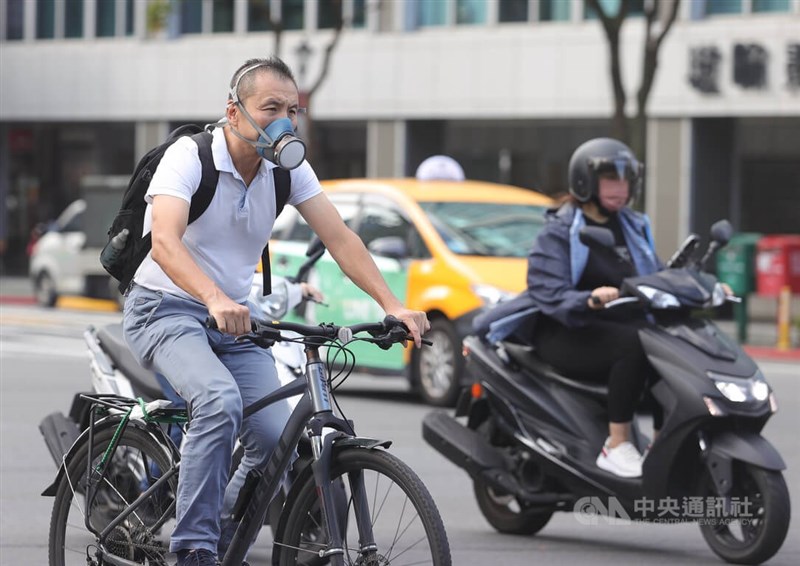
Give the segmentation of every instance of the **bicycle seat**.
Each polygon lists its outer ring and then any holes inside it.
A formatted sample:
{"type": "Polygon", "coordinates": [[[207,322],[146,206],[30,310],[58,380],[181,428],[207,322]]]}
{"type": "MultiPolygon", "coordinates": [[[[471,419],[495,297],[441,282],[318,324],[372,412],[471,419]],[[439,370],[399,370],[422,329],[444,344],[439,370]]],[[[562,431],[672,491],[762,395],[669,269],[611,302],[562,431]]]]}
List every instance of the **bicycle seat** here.
{"type": "Polygon", "coordinates": [[[134,358],[124,340],[121,324],[110,324],[98,329],[96,336],[102,348],[108,355],[118,370],[124,374],[131,382],[134,392],[148,400],[164,398],[161,386],[156,379],[154,373],[142,367],[134,358]]]}
{"type": "Polygon", "coordinates": [[[603,399],[607,398],[608,392],[608,386],[576,380],[563,375],[550,365],[543,361],[536,355],[535,350],[532,346],[503,340],[502,346],[511,358],[523,368],[537,377],[545,378],[572,389],[603,399]]]}

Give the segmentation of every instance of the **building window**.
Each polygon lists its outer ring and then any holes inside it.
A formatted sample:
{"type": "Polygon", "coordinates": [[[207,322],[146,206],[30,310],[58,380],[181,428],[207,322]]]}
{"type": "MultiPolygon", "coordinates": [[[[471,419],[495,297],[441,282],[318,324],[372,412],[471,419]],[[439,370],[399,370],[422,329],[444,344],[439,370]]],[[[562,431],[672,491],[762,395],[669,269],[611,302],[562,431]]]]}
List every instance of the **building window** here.
{"type": "Polygon", "coordinates": [[[233,32],[233,28],[234,0],[213,0],[213,33],[228,33],[233,32]]]}
{"type": "Polygon", "coordinates": [[[132,36],[134,33],[134,0],[126,0],[125,13],[126,20],[125,21],[125,36],[132,36]]]}
{"type": "Polygon", "coordinates": [[[363,28],[365,25],[365,0],[320,0],[317,5],[318,6],[317,17],[317,25],[318,29],[331,29],[335,27],[336,23],[336,11],[339,7],[343,12],[343,16],[346,17],[349,11],[352,10],[352,18],[350,23],[350,27],[355,28],[363,28]]]}
{"type": "Polygon", "coordinates": [[[36,11],[36,37],[39,39],[50,39],[54,37],[55,27],[55,0],[37,0],[36,11]]]}
{"type": "Polygon", "coordinates": [[[95,32],[97,37],[113,37],[115,33],[116,0],[97,0],[96,9],[96,30],[95,32]]]}
{"type": "Polygon", "coordinates": [[[486,22],[487,12],[486,0],[456,0],[456,24],[482,24],[486,22]]]}
{"type": "Polygon", "coordinates": [[[304,0],[281,0],[281,12],[283,29],[288,30],[294,30],[303,29],[304,25],[304,0]]]}
{"type": "Polygon", "coordinates": [[[706,15],[721,14],[725,14],[742,13],[742,0],[706,0],[705,6],[706,10],[706,15]]]}
{"type": "Polygon", "coordinates": [[[566,1],[558,0],[539,0],[539,21],[569,21],[571,17],[570,8],[571,3],[566,1]]]}
{"type": "Polygon", "coordinates": [[[21,40],[24,36],[24,4],[23,0],[6,0],[5,28],[5,38],[8,40],[21,40]]]}
{"type": "Polygon", "coordinates": [[[446,0],[419,0],[416,2],[417,12],[417,22],[420,27],[429,26],[441,26],[446,24],[447,18],[447,5],[446,0]]]}
{"type": "Polygon", "coordinates": [[[528,21],[528,0],[504,0],[499,3],[498,20],[500,22],[524,22],[528,21]]]}
{"type": "Polygon", "coordinates": [[[202,32],[202,1],[193,1],[179,2],[180,10],[180,28],[181,34],[198,34],[202,32]]]}
{"type": "Polygon", "coordinates": [[[267,31],[271,30],[270,13],[270,8],[271,0],[248,0],[248,31],[267,31]]]}
{"type": "MultiPolygon", "coordinates": [[[[599,3],[607,15],[613,17],[618,13],[621,4],[620,0],[599,0],[599,3]]],[[[644,0],[631,0],[629,3],[628,16],[636,16],[643,15],[644,11],[644,0]]],[[[587,3],[585,8],[584,19],[590,20],[599,18],[597,14],[587,3]]],[[[561,9],[560,4],[568,4],[568,2],[562,2],[558,0],[551,0],[550,4],[552,4],[554,9],[561,9]]]]}
{"type": "Polygon", "coordinates": [[[789,12],[791,7],[790,4],[790,0],[752,0],[752,12],[789,12]]]}
{"type": "Polygon", "coordinates": [[[64,37],[69,38],[79,38],[83,36],[83,0],[65,0],[65,24],[64,37]]]}

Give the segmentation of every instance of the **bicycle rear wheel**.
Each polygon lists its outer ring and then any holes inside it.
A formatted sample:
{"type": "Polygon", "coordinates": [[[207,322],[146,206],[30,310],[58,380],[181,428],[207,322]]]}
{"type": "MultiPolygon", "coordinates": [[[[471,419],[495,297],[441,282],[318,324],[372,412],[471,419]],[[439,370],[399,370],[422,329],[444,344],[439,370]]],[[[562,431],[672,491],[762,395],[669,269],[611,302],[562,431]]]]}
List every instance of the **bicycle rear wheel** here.
{"type": "Polygon", "coordinates": [[[286,504],[289,514],[282,540],[275,542],[274,552],[278,553],[278,560],[272,560],[281,566],[323,564],[339,564],[365,566],[401,566],[405,564],[447,566],[451,564],[450,551],[444,526],[433,499],[419,477],[404,463],[385,451],[358,449],[345,449],[335,454],[331,469],[331,478],[334,488],[346,491],[347,510],[338,510],[344,541],[344,559],[319,557],[319,552],[328,546],[327,532],[320,520],[320,505],[313,477],[303,486],[296,500],[286,504]],[[359,551],[359,536],[348,475],[363,474],[376,549],[363,555],[359,551]]]}
{"type": "MultiPolygon", "coordinates": [[[[162,471],[170,469],[172,462],[167,450],[144,431],[129,425],[122,435],[110,462],[107,476],[97,487],[97,494],[89,510],[90,523],[97,532],[101,531],[162,475],[162,471]]],[[[99,545],[97,537],[85,526],[88,442],[75,453],[58,485],[51,519],[49,542],[49,566],[82,566],[99,563],[97,556],[99,545]]],[[[105,552],[139,564],[150,566],[164,566],[175,563],[175,556],[168,553],[169,535],[174,525],[174,505],[178,477],[174,475],[110,533],[104,544],[105,552]]],[[[99,463],[116,430],[108,427],[94,435],[93,466],[99,463]]]]}

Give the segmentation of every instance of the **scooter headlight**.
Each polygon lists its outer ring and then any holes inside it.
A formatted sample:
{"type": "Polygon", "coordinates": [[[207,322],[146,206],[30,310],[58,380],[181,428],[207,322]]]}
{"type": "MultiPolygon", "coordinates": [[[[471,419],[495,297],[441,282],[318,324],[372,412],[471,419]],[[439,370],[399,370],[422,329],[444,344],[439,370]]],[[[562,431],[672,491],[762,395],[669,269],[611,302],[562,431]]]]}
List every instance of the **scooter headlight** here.
{"type": "Polygon", "coordinates": [[[678,299],[672,294],[650,286],[644,285],[640,285],[636,287],[638,292],[649,300],[653,308],[661,309],[680,308],[681,305],[678,299]]]}
{"type": "Polygon", "coordinates": [[[770,393],[770,389],[759,370],[753,376],[749,378],[745,378],[730,376],[713,372],[707,372],[708,376],[713,380],[716,387],[722,394],[725,398],[734,403],[753,402],[761,403],[769,399],[770,393]]]}
{"type": "Polygon", "coordinates": [[[288,303],[289,299],[286,281],[282,279],[273,278],[272,283],[272,293],[267,296],[263,296],[263,277],[261,273],[256,273],[251,288],[249,300],[255,303],[264,313],[267,319],[278,320],[285,316],[288,311],[288,303]]]}

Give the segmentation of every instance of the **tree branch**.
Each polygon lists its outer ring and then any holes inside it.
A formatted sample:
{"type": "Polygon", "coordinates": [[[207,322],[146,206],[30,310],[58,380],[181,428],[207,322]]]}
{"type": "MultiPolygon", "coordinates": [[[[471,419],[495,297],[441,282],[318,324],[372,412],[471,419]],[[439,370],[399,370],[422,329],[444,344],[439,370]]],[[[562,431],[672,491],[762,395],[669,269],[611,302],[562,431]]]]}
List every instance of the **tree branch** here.
{"type": "Polygon", "coordinates": [[[322,84],[327,76],[330,65],[331,56],[340,38],[343,27],[344,21],[342,13],[342,4],[340,0],[334,0],[334,9],[337,14],[334,31],[334,35],[332,39],[325,49],[321,70],[319,75],[313,85],[308,92],[309,100],[316,91],[322,84]]]}

